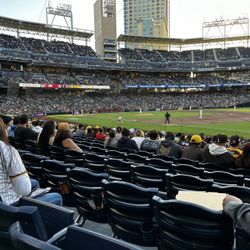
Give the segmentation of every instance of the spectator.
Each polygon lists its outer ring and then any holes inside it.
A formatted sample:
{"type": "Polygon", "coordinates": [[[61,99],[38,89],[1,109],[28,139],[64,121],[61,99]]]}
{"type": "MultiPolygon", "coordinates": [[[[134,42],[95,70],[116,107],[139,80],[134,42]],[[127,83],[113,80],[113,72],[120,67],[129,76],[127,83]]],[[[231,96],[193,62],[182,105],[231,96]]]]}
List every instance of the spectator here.
{"type": "Polygon", "coordinates": [[[149,138],[144,140],[141,145],[141,150],[147,151],[151,152],[156,153],[161,144],[161,141],[159,141],[158,136],[158,134],[156,130],[151,130],[148,136],[149,136],[149,138]]]}
{"type": "Polygon", "coordinates": [[[202,153],[201,144],[203,141],[201,137],[202,136],[197,135],[193,135],[191,138],[190,142],[190,146],[183,149],[182,154],[182,158],[188,158],[188,159],[201,161],[202,158],[201,157],[202,153]]]}
{"type": "Polygon", "coordinates": [[[54,139],[56,132],[56,125],[54,121],[46,121],[42,130],[39,136],[38,137],[38,143],[37,145],[38,151],[40,154],[49,155],[49,147],[54,144],[54,139]]]}
{"type": "Polygon", "coordinates": [[[20,140],[18,141],[25,142],[27,140],[36,140],[38,133],[37,133],[27,126],[29,121],[28,116],[24,114],[19,117],[19,126],[15,129],[14,133],[15,139],[20,140]]]}
{"type": "Polygon", "coordinates": [[[64,123],[64,122],[58,124],[58,128],[53,145],[56,146],[63,148],[68,149],[74,150],[79,152],[83,152],[74,142],[71,138],[72,137],[70,133],[69,123],[64,123]]]}
{"type": "Polygon", "coordinates": [[[121,132],[122,130],[122,128],[121,127],[117,127],[116,130],[116,137],[118,141],[122,136],[121,132]]]}
{"type": "MultiPolygon", "coordinates": [[[[10,145],[9,146],[5,125],[0,117],[0,151],[2,152],[0,155],[0,197],[3,202],[8,205],[15,203],[23,196],[28,196],[31,191],[31,181],[19,154],[17,150],[10,145]]],[[[62,199],[60,195],[56,193],[50,193],[39,196],[35,199],[41,200],[59,205],[63,204],[62,203],[62,199]]]]}
{"type": "Polygon", "coordinates": [[[109,132],[109,134],[107,138],[105,139],[104,144],[105,149],[107,146],[116,148],[117,144],[117,140],[115,131],[111,129],[109,132]]]}
{"type": "Polygon", "coordinates": [[[84,129],[85,131],[85,126],[84,128],[83,124],[79,124],[78,128],[74,134],[74,136],[79,137],[83,137],[85,134],[84,129]]]}
{"type": "Polygon", "coordinates": [[[19,117],[17,116],[15,116],[13,120],[13,125],[11,125],[10,130],[9,128],[8,135],[9,137],[13,137],[14,139],[14,132],[17,127],[18,127],[19,123],[19,117]]]}
{"type": "Polygon", "coordinates": [[[241,140],[239,136],[237,135],[235,135],[231,137],[230,140],[230,147],[226,149],[232,154],[234,158],[238,158],[241,154],[242,156],[243,151],[240,148],[240,144],[241,140]]]}
{"type": "Polygon", "coordinates": [[[142,131],[139,129],[138,128],[135,132],[135,136],[131,139],[135,141],[139,149],[141,148],[141,145],[142,143],[145,139],[145,137],[143,137],[142,131]]]}
{"type": "Polygon", "coordinates": [[[249,235],[250,235],[250,204],[244,203],[238,198],[234,196],[228,195],[226,195],[223,201],[223,208],[224,212],[234,220],[234,224],[238,227],[242,229],[249,235]]]}
{"type": "Polygon", "coordinates": [[[227,141],[227,136],[223,134],[219,134],[215,137],[215,141],[211,144],[210,144],[206,147],[204,149],[202,153],[202,161],[204,162],[208,162],[216,164],[221,166],[227,169],[233,167],[234,167],[234,158],[230,152],[228,152],[225,146],[227,141]]]}
{"type": "Polygon", "coordinates": [[[130,133],[129,129],[125,128],[123,128],[121,132],[122,136],[118,141],[117,144],[117,148],[120,149],[127,149],[131,150],[138,151],[138,149],[137,145],[134,140],[133,140],[129,138],[130,134],[130,133]]]}
{"type": "Polygon", "coordinates": [[[174,134],[171,132],[167,132],[165,138],[165,140],[161,142],[160,146],[157,151],[158,154],[161,154],[175,157],[176,158],[180,158],[182,154],[181,146],[177,144],[174,142],[175,138],[174,134]]]}
{"type": "Polygon", "coordinates": [[[86,137],[89,138],[87,137],[91,138],[94,138],[94,134],[92,129],[89,125],[87,128],[87,129],[86,137]]]}
{"type": "Polygon", "coordinates": [[[106,136],[107,137],[105,133],[104,133],[102,128],[99,128],[97,133],[96,134],[95,138],[98,140],[105,140],[106,136]]]}
{"type": "Polygon", "coordinates": [[[43,121],[35,120],[32,122],[33,127],[32,130],[33,130],[38,134],[40,134],[43,128],[44,121],[43,123],[43,121]]]}
{"type": "Polygon", "coordinates": [[[238,157],[235,161],[235,164],[237,168],[243,168],[250,169],[250,143],[246,143],[248,144],[244,144],[246,145],[244,146],[242,155],[238,157]]]}
{"type": "Polygon", "coordinates": [[[8,131],[11,125],[12,117],[4,115],[3,115],[1,116],[0,115],[0,119],[1,117],[7,129],[8,131]]]}

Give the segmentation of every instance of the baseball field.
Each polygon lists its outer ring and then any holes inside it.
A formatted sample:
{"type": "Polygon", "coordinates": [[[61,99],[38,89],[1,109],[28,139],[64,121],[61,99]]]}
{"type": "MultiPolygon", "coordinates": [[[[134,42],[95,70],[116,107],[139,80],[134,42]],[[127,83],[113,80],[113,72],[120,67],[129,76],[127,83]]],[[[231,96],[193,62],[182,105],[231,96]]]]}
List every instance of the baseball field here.
{"type": "Polygon", "coordinates": [[[140,113],[136,112],[110,113],[85,114],[81,115],[60,115],[48,116],[48,118],[60,121],[66,121],[70,123],[100,126],[110,127],[111,128],[119,126],[130,128],[140,128],[146,130],[155,129],[159,131],[163,131],[182,132],[187,134],[204,133],[208,135],[212,135],[222,133],[232,136],[237,134],[246,138],[250,138],[250,108],[237,108],[236,110],[230,109],[203,109],[203,119],[199,119],[199,110],[195,110],[169,111],[171,115],[170,120],[171,124],[165,125],[165,111],[154,112],[149,111],[140,113]],[[122,124],[118,120],[118,116],[122,116],[122,124]]]}

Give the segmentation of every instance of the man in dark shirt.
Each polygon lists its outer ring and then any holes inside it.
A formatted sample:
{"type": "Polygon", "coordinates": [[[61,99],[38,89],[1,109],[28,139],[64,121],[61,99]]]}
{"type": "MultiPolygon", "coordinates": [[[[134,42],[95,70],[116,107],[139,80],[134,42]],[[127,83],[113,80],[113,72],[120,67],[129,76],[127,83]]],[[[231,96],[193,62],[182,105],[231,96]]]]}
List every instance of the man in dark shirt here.
{"type": "Polygon", "coordinates": [[[171,114],[168,112],[166,112],[165,117],[165,125],[168,124],[170,124],[170,118],[171,114]]]}
{"type": "Polygon", "coordinates": [[[130,132],[129,129],[125,128],[123,128],[121,132],[122,136],[118,141],[117,144],[117,148],[120,149],[126,149],[131,150],[138,151],[138,147],[135,141],[130,139],[129,136],[130,136],[130,132]]]}
{"type": "Polygon", "coordinates": [[[19,117],[19,126],[15,129],[14,133],[15,139],[16,139],[21,142],[25,142],[27,140],[36,140],[38,135],[35,131],[30,128],[28,128],[28,120],[29,120],[27,115],[25,114],[24,114],[19,117]]]}

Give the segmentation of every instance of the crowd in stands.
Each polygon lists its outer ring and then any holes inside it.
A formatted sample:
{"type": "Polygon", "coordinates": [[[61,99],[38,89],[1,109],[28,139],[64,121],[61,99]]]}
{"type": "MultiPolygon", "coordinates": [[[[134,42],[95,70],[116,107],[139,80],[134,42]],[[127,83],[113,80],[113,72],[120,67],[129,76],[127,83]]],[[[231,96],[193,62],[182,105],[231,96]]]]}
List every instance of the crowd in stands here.
{"type": "Polygon", "coordinates": [[[136,94],[109,94],[108,96],[104,94],[86,94],[84,95],[72,93],[61,95],[56,94],[40,95],[32,97],[10,97],[2,96],[0,100],[0,112],[15,115],[25,112],[31,115],[42,113],[58,112],[81,113],[109,112],[128,111],[134,111],[142,109],[143,111],[154,110],[176,110],[181,107],[185,109],[194,108],[199,108],[201,105],[204,108],[209,108],[228,107],[249,102],[250,93],[246,92],[208,92],[204,93],[200,92],[194,93],[164,93],[144,94],[140,93],[136,94]]]}

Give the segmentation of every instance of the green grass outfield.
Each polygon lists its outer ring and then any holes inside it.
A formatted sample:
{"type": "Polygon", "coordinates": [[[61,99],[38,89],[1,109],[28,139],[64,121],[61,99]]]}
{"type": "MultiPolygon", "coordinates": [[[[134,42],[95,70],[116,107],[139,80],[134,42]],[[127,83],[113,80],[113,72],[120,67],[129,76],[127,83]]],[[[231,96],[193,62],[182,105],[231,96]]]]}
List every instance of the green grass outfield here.
{"type": "Polygon", "coordinates": [[[169,125],[164,125],[164,116],[165,112],[142,112],[142,115],[138,112],[111,113],[92,114],[76,115],[75,116],[69,115],[59,115],[47,116],[48,118],[60,121],[66,121],[70,123],[80,123],[88,125],[93,125],[109,127],[115,127],[119,126],[118,119],[119,115],[121,114],[123,118],[122,126],[129,128],[140,128],[146,130],[155,129],[159,131],[163,131],[182,132],[188,134],[193,134],[202,132],[208,135],[212,135],[222,133],[229,135],[229,136],[237,134],[250,139],[250,108],[239,108],[235,111],[231,109],[215,109],[203,110],[204,122],[207,120],[205,118],[214,117],[219,119],[211,123],[199,124],[199,110],[188,111],[190,110],[178,111],[170,111],[171,115],[170,119],[173,124],[169,125]],[[245,113],[240,118],[237,116],[234,121],[226,122],[221,121],[221,117],[227,115],[234,117],[236,115],[240,115],[241,111],[245,113]],[[183,120],[191,118],[196,124],[190,124],[183,120]]]}

